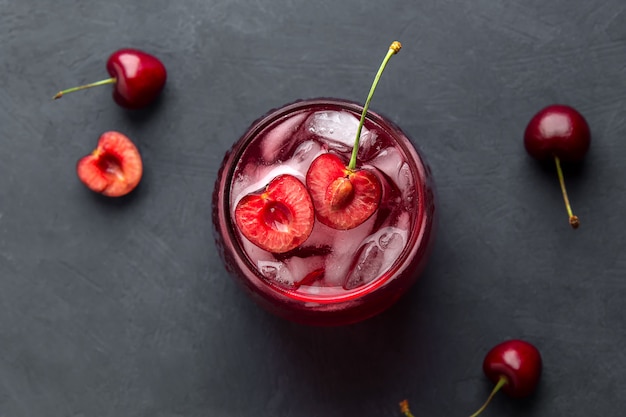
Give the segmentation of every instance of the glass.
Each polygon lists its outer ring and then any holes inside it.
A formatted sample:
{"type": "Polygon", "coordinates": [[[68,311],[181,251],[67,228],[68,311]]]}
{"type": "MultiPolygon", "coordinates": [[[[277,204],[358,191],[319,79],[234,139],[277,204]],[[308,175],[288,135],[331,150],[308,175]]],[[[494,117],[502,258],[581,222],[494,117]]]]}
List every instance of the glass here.
{"type": "Polygon", "coordinates": [[[401,129],[381,115],[368,111],[359,147],[359,165],[374,172],[382,184],[382,196],[378,209],[366,222],[350,230],[334,230],[316,220],[311,235],[297,248],[282,254],[272,254],[251,243],[238,229],[234,217],[234,207],[245,194],[259,191],[273,178],[284,173],[295,176],[304,184],[308,166],[316,156],[328,152],[341,155],[347,163],[363,106],[350,101],[330,98],[320,98],[298,101],[273,110],[256,121],[225,155],[213,192],[213,222],[216,245],[227,270],[259,304],[274,314],[296,322],[313,325],[345,325],[363,320],[382,312],[396,302],[417,279],[423,270],[432,249],[436,225],[436,199],[431,171],[421,155],[401,129]]]}

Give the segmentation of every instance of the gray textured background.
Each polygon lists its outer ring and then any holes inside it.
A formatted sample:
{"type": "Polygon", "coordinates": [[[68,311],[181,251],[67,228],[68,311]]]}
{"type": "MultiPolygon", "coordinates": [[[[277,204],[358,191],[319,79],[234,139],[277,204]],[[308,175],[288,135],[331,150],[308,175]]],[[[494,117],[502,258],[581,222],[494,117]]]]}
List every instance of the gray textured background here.
{"type": "Polygon", "coordinates": [[[142,1],[0,0],[0,413],[2,417],[71,417],[398,416],[397,402],[408,397],[416,416],[463,416],[475,411],[491,389],[481,372],[481,360],[490,346],[508,337],[522,337],[535,343],[543,353],[546,368],[537,394],[527,401],[513,401],[500,394],[484,416],[623,416],[626,409],[626,264],[624,228],[626,161],[626,3],[622,0],[527,0],[321,1],[236,0],[142,1]],[[210,195],[222,155],[253,120],[271,108],[303,97],[332,96],[362,101],[391,39],[403,41],[404,49],[390,63],[371,106],[404,127],[428,157],[438,185],[441,221],[435,253],[424,277],[392,310],[367,322],[341,329],[308,328],[285,322],[258,309],[229,278],[216,255],[210,227],[210,195]],[[593,132],[592,148],[583,167],[565,173],[571,199],[583,226],[576,232],[569,229],[555,173],[531,161],[522,148],[523,127],[536,111],[555,101],[574,105],[587,117],[593,132]],[[163,99],[147,111],[129,112],[114,105],[108,87],[74,94],[54,103],[50,97],[60,89],[106,77],[105,60],[116,48],[138,47],[161,57],[170,73],[163,99]],[[91,193],[78,182],[74,167],[77,160],[92,150],[101,132],[113,129],[126,133],[140,146],[146,169],[142,184],[130,197],[111,201],[91,193]]]}

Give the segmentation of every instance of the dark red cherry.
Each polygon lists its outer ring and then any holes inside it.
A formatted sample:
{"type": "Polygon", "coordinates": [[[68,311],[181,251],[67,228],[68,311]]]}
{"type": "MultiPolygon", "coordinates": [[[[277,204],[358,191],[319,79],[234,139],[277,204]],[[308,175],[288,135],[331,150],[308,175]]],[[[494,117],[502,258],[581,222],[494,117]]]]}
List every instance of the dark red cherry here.
{"type": "Polygon", "coordinates": [[[542,367],[542,360],[539,350],[531,344],[522,340],[515,339],[506,341],[497,345],[490,350],[486,356],[483,363],[483,370],[486,376],[493,382],[497,384],[501,378],[505,378],[506,382],[502,389],[506,393],[512,397],[519,398],[528,396],[535,390],[540,378],[542,367]]]}
{"type": "Polygon", "coordinates": [[[133,109],[146,106],[155,100],[163,88],[165,84],[167,76],[166,70],[161,61],[152,55],[146,53],[135,49],[123,49],[113,53],[107,61],[106,67],[110,75],[117,80],[115,86],[113,93],[113,98],[120,106],[133,109]]]}
{"type": "Polygon", "coordinates": [[[501,390],[514,398],[520,398],[528,396],[534,392],[539,382],[542,370],[542,359],[539,350],[533,345],[523,340],[513,339],[501,343],[493,347],[486,355],[483,362],[483,372],[496,385],[482,407],[470,417],[476,417],[485,409],[497,392],[501,390]]]}
{"type": "Polygon", "coordinates": [[[578,217],[573,214],[565,186],[561,162],[580,162],[589,150],[591,139],[590,129],[586,120],[576,109],[565,105],[555,104],[544,108],[532,118],[525,129],[524,138],[525,149],[531,156],[541,161],[554,160],[570,224],[574,229],[578,228],[580,223],[578,217]]]}
{"type": "MultiPolygon", "coordinates": [[[[531,344],[523,340],[513,339],[501,343],[493,347],[486,355],[483,362],[483,372],[495,385],[488,398],[482,406],[469,417],[476,417],[484,411],[498,391],[502,390],[511,397],[516,398],[526,397],[533,393],[538,385],[542,370],[542,360],[539,350],[531,344]]],[[[414,417],[409,408],[408,400],[404,400],[399,403],[401,413],[407,417],[414,417]]]]}
{"type": "Polygon", "coordinates": [[[57,99],[68,93],[102,85],[113,84],[113,98],[118,105],[131,109],[135,109],[147,106],[155,100],[162,90],[166,82],[167,74],[165,67],[159,59],[145,52],[135,49],[122,49],[113,53],[108,59],[106,65],[107,70],[111,77],[97,82],[68,89],[58,93],[53,97],[57,99]]]}
{"type": "Polygon", "coordinates": [[[582,115],[575,109],[569,106],[557,104],[546,107],[540,111],[531,119],[526,128],[524,136],[524,144],[528,153],[536,159],[545,160],[556,157],[565,162],[577,162],[583,159],[590,146],[591,137],[589,125],[582,115]]]}

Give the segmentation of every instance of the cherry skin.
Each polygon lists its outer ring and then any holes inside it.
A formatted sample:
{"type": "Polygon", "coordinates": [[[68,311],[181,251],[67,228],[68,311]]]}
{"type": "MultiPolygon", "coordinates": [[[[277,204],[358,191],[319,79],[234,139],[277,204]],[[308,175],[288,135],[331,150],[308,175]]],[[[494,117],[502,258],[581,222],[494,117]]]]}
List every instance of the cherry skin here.
{"type": "Polygon", "coordinates": [[[114,88],[113,97],[117,104],[123,107],[133,109],[144,107],[154,101],[164,87],[167,76],[166,70],[162,62],[155,57],[139,50],[133,49],[123,49],[113,53],[107,61],[106,68],[110,75],[117,80],[114,88]]]}
{"type": "Polygon", "coordinates": [[[541,161],[553,159],[555,163],[560,184],[569,219],[569,223],[574,229],[578,228],[580,223],[578,217],[573,214],[565,186],[561,162],[580,162],[589,150],[591,139],[590,129],[588,123],[580,113],[570,106],[555,104],[544,108],[534,115],[526,127],[524,135],[524,143],[526,151],[533,157],[541,161]]]}
{"type": "Polygon", "coordinates": [[[516,398],[526,397],[534,391],[539,381],[542,369],[542,360],[538,349],[531,344],[522,340],[514,339],[503,342],[497,345],[490,350],[486,356],[483,363],[483,371],[488,378],[493,382],[497,384],[500,378],[504,377],[507,381],[501,389],[510,396],[516,398]]]}
{"type": "Polygon", "coordinates": [[[122,49],[113,53],[107,60],[106,67],[108,72],[111,77],[100,81],[64,90],[55,95],[53,99],[58,99],[69,93],[102,85],[113,84],[113,98],[117,104],[124,108],[135,109],[147,106],[156,99],[164,87],[167,77],[167,72],[162,62],[154,56],[136,49],[122,49]]]}
{"type": "Polygon", "coordinates": [[[542,359],[539,350],[533,345],[528,342],[517,339],[512,339],[501,343],[493,347],[486,355],[483,362],[483,372],[495,385],[486,402],[471,417],[475,417],[482,413],[497,392],[501,390],[514,398],[526,397],[534,392],[539,382],[542,370],[542,359]]]}
{"type": "Polygon", "coordinates": [[[531,119],[526,128],[524,136],[524,144],[527,151],[530,155],[539,160],[546,160],[556,157],[565,162],[577,162],[581,161],[589,149],[591,138],[589,125],[582,115],[575,109],[569,106],[556,104],[546,107],[540,111],[531,119]]]}

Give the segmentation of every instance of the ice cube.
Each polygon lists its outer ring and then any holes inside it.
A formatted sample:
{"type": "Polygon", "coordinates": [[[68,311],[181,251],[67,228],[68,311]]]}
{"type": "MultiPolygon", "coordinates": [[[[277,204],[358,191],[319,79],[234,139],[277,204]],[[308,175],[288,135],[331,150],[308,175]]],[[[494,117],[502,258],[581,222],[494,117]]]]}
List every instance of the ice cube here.
{"type": "Polygon", "coordinates": [[[404,245],[404,240],[400,234],[395,232],[385,232],[379,236],[378,240],[378,244],[381,249],[385,251],[401,251],[404,245]]]}
{"type": "MultiPolygon", "coordinates": [[[[359,118],[352,114],[344,111],[324,111],[317,112],[310,116],[305,125],[309,132],[316,135],[321,138],[328,148],[341,153],[347,153],[352,151],[359,123],[359,118]]],[[[363,127],[361,131],[359,153],[365,152],[376,138],[376,134],[371,134],[367,128],[363,127]]]]}
{"type": "Polygon", "coordinates": [[[392,180],[394,184],[400,191],[402,195],[402,201],[406,210],[414,209],[416,202],[416,195],[417,191],[415,185],[415,180],[408,164],[402,156],[399,150],[393,147],[389,147],[380,151],[369,163],[375,166],[392,180]]]}
{"type": "Polygon", "coordinates": [[[379,170],[383,172],[397,184],[399,170],[405,161],[399,151],[393,147],[388,147],[383,149],[375,155],[373,159],[369,161],[369,164],[376,166],[379,170]]]}
{"type": "Polygon", "coordinates": [[[257,264],[258,269],[265,278],[279,285],[290,289],[295,287],[294,277],[288,267],[283,262],[275,261],[258,261],[257,264]]]}
{"type": "Polygon", "coordinates": [[[317,141],[311,140],[303,142],[294,150],[293,155],[284,163],[287,164],[295,170],[305,175],[314,159],[322,153],[321,145],[317,141]]]}
{"type": "Polygon", "coordinates": [[[336,230],[317,222],[313,232],[308,240],[312,244],[323,245],[331,241],[332,253],[326,258],[325,273],[325,285],[341,287],[344,283],[349,272],[352,261],[361,244],[372,232],[375,220],[375,216],[371,216],[367,221],[353,229],[346,231],[336,230]]]}
{"type": "Polygon", "coordinates": [[[376,242],[370,241],[361,247],[359,252],[357,261],[346,281],[344,287],[347,289],[353,289],[370,282],[377,277],[384,262],[384,251],[378,246],[376,242]]]}
{"type": "Polygon", "coordinates": [[[402,199],[404,206],[406,210],[411,211],[415,208],[417,201],[417,189],[415,185],[415,180],[413,175],[407,162],[404,162],[400,168],[398,175],[397,184],[402,194],[402,199]]]}
{"type": "Polygon", "coordinates": [[[385,227],[368,237],[358,249],[352,264],[352,268],[344,284],[344,288],[349,289],[353,289],[369,283],[380,276],[390,268],[392,264],[396,261],[406,244],[407,233],[405,229],[393,227],[385,227]]]}
{"type": "Polygon", "coordinates": [[[259,147],[261,150],[263,160],[269,163],[274,163],[288,152],[291,147],[295,139],[295,134],[306,116],[306,113],[291,116],[268,132],[259,147]]]}

